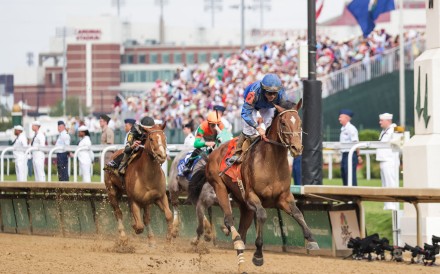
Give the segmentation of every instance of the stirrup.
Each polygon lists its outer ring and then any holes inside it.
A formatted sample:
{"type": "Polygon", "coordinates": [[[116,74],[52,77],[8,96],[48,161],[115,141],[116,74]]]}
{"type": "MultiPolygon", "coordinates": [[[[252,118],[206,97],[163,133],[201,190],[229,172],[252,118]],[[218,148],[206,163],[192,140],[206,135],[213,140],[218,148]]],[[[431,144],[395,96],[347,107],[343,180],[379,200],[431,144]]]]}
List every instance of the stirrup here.
{"type": "Polygon", "coordinates": [[[240,156],[236,155],[231,156],[230,158],[226,159],[226,165],[229,167],[236,163],[239,163],[238,160],[240,156]]]}

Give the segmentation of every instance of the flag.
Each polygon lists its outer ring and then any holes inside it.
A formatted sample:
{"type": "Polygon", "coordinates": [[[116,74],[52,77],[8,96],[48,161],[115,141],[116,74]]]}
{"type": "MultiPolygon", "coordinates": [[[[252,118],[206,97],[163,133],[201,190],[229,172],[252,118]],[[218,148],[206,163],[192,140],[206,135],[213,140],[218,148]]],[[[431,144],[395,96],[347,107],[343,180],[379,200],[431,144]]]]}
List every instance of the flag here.
{"type": "Polygon", "coordinates": [[[350,11],[357,21],[361,28],[363,33],[363,36],[366,37],[371,33],[375,26],[374,20],[373,20],[369,11],[369,0],[353,0],[347,7],[349,11],[350,11]]]}
{"type": "Polygon", "coordinates": [[[316,13],[315,11],[316,20],[318,19],[322,11],[324,3],[324,0],[316,0],[316,13]]]}
{"type": "Polygon", "coordinates": [[[371,12],[371,16],[374,21],[378,18],[380,14],[388,12],[395,9],[395,7],[394,0],[375,0],[370,12],[371,12]]]}

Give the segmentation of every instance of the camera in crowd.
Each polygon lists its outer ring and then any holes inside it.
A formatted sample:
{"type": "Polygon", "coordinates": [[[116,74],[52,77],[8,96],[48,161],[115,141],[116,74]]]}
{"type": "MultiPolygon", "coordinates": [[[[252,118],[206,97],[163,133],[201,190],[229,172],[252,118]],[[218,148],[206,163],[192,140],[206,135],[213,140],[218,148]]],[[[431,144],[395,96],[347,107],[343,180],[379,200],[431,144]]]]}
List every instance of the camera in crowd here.
{"type": "Polygon", "coordinates": [[[372,254],[374,253],[377,260],[386,260],[385,253],[386,251],[390,252],[391,257],[391,261],[403,262],[403,252],[408,251],[411,253],[411,263],[422,263],[425,265],[433,265],[440,250],[440,237],[433,235],[432,238],[432,244],[425,243],[423,247],[417,246],[414,247],[407,244],[403,247],[395,246],[390,246],[388,238],[380,238],[378,234],[376,233],[362,239],[358,237],[350,239],[347,244],[348,248],[352,249],[352,254],[345,258],[351,257],[358,260],[366,259],[371,262],[372,258],[372,254]]]}

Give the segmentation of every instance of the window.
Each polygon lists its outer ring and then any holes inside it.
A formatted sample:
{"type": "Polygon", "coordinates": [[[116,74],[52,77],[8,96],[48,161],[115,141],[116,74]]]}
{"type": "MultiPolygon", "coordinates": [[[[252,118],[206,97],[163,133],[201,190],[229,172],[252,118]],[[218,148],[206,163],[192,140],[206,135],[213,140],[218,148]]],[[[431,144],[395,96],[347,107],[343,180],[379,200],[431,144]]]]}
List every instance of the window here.
{"type": "Polygon", "coordinates": [[[127,64],[133,64],[134,62],[134,57],[131,53],[130,55],[127,55],[126,58],[127,64]]]}
{"type": "Polygon", "coordinates": [[[157,54],[150,54],[150,62],[148,63],[153,64],[157,64],[158,60],[157,54]]]}
{"type": "Polygon", "coordinates": [[[138,64],[145,64],[146,58],[145,54],[139,54],[138,57],[138,64]]]}
{"type": "Polygon", "coordinates": [[[186,56],[186,63],[189,64],[193,64],[194,62],[194,54],[192,53],[187,53],[186,56]]]}
{"type": "Polygon", "coordinates": [[[207,54],[205,53],[199,53],[198,56],[198,62],[199,64],[206,63],[207,61],[207,54]]]}
{"type": "Polygon", "coordinates": [[[182,63],[182,54],[180,53],[176,54],[174,54],[174,63],[182,63]]]}
{"type": "Polygon", "coordinates": [[[219,57],[219,53],[213,52],[215,53],[211,53],[211,59],[219,60],[218,59],[219,57]]]}
{"type": "Polygon", "coordinates": [[[163,55],[162,53],[162,63],[165,64],[169,64],[170,62],[170,55],[168,53],[164,53],[163,55]]]}

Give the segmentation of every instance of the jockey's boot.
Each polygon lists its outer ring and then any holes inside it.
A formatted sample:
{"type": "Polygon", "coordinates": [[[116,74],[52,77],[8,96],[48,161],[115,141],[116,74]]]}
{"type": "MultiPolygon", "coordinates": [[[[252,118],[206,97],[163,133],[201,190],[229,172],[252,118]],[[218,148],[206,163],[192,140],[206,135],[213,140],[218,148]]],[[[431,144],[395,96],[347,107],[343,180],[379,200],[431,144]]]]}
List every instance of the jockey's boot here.
{"type": "Polygon", "coordinates": [[[233,165],[234,163],[239,164],[241,163],[241,159],[239,159],[242,153],[242,148],[243,144],[247,137],[242,133],[241,133],[237,141],[236,147],[235,150],[234,155],[227,159],[226,162],[227,166],[229,167],[233,165]]]}
{"type": "Polygon", "coordinates": [[[127,161],[128,163],[129,157],[130,155],[126,153],[125,152],[122,160],[119,166],[119,167],[118,171],[121,176],[124,176],[126,171],[127,161]]]}
{"type": "Polygon", "coordinates": [[[182,171],[183,174],[186,175],[190,172],[193,164],[195,160],[200,153],[202,151],[198,148],[196,148],[191,154],[182,171]]]}

